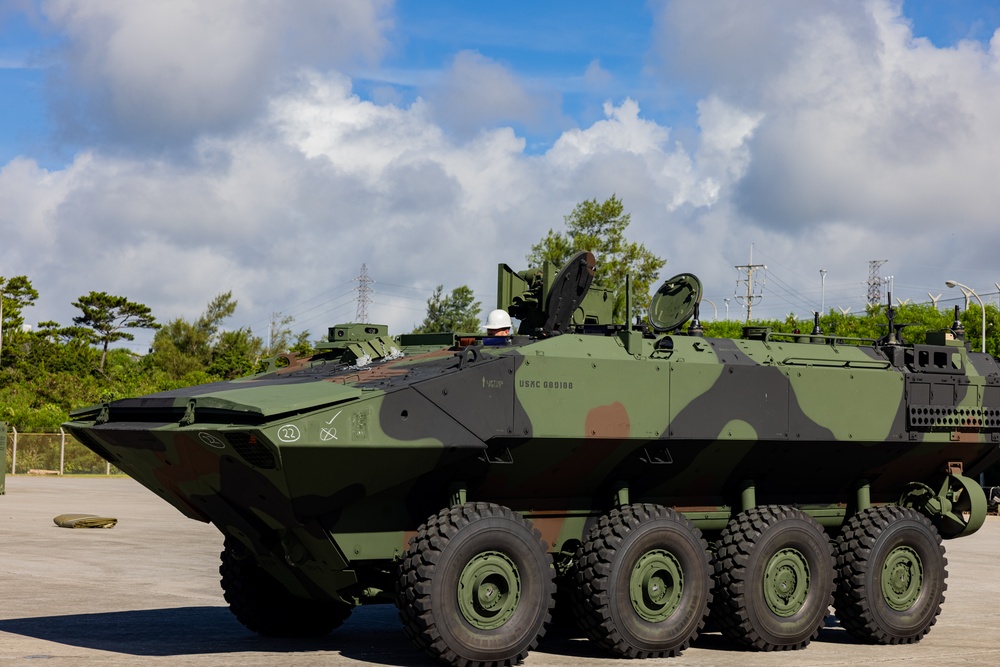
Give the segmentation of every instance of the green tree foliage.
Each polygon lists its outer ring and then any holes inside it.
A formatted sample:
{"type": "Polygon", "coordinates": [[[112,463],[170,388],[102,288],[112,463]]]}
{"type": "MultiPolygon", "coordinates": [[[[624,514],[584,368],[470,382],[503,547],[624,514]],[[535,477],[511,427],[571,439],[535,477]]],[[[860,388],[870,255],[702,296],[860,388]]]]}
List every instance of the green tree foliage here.
{"type": "MultiPolygon", "coordinates": [[[[195,372],[204,370],[213,363],[217,348],[223,336],[221,329],[223,322],[234,313],[238,302],[232,298],[232,291],[218,294],[207,306],[205,312],[192,322],[179,318],[171,321],[157,331],[154,337],[152,347],[152,363],[172,378],[179,379],[195,372]]],[[[260,353],[259,349],[247,352],[253,357],[250,363],[255,363],[260,353]]]]}
{"type": "MultiPolygon", "coordinates": [[[[888,334],[888,320],[885,305],[869,308],[865,314],[845,314],[832,310],[820,317],[820,328],[825,335],[846,339],[878,340],[888,334]]],[[[941,311],[929,303],[919,304],[910,304],[894,307],[896,324],[907,324],[902,330],[901,336],[906,343],[925,343],[928,332],[953,328],[954,316],[952,310],[941,311]]],[[[741,338],[744,326],[769,327],[775,333],[799,333],[805,335],[812,333],[813,319],[798,320],[792,313],[784,320],[754,320],[748,323],[737,321],[702,322],[707,337],[741,338]]],[[[977,304],[960,313],[959,319],[972,351],[978,351],[981,345],[982,311],[977,304]]],[[[987,304],[987,352],[995,356],[1000,354],[1000,311],[991,304],[987,304]]]]}
{"type": "Polygon", "coordinates": [[[309,339],[309,331],[302,331],[296,336],[295,343],[290,347],[289,351],[300,356],[307,356],[313,353],[314,349],[313,343],[309,339]]]}
{"type": "Polygon", "coordinates": [[[273,312],[270,319],[269,326],[268,344],[265,350],[264,357],[270,357],[284,353],[289,352],[294,340],[291,325],[294,321],[294,317],[284,315],[280,312],[273,312]]]}
{"type": "Polygon", "coordinates": [[[0,301],[2,301],[2,324],[4,332],[14,329],[19,329],[24,322],[22,312],[24,308],[32,306],[39,296],[27,276],[21,275],[6,279],[0,276],[0,301]]]}
{"type": "Polygon", "coordinates": [[[479,315],[481,303],[474,298],[474,294],[468,286],[463,285],[456,288],[448,295],[443,295],[443,285],[438,285],[432,295],[427,302],[427,313],[423,322],[412,333],[457,332],[477,332],[481,329],[479,315]]]}
{"type": "Polygon", "coordinates": [[[75,324],[91,329],[96,334],[97,342],[103,347],[98,369],[103,372],[110,344],[120,340],[134,340],[134,336],[124,329],[141,328],[159,328],[148,306],[130,301],[126,297],[110,295],[105,292],[91,292],[71,304],[81,310],[82,315],[72,318],[75,324]]]}
{"type": "Polygon", "coordinates": [[[23,343],[24,337],[22,329],[24,322],[22,312],[25,307],[33,306],[38,297],[38,293],[33,287],[29,279],[22,275],[6,279],[0,275],[0,367],[6,355],[9,363],[18,355],[19,344],[23,343]]]}
{"type": "Polygon", "coordinates": [[[221,333],[218,341],[212,351],[212,359],[206,370],[210,374],[220,379],[233,379],[253,373],[260,359],[263,346],[261,339],[254,336],[248,327],[221,333]]]}
{"type": "Polygon", "coordinates": [[[642,244],[626,241],[625,232],[631,220],[631,214],[625,213],[622,201],[614,195],[600,204],[596,199],[580,202],[565,219],[566,232],[556,232],[550,228],[545,238],[533,246],[527,260],[531,266],[540,266],[549,261],[561,266],[577,251],[588,250],[594,253],[597,260],[596,283],[617,289],[613,313],[614,318],[619,321],[625,318],[625,276],[631,276],[634,300],[633,315],[643,313],[648,309],[651,288],[666,260],[657,257],[642,244]]]}
{"type": "MultiPolygon", "coordinates": [[[[18,309],[32,304],[37,296],[26,277],[4,281],[7,311],[12,317],[12,336],[3,335],[7,344],[0,362],[0,417],[22,432],[55,432],[73,409],[116,399],[242,376],[253,372],[263,350],[263,343],[248,329],[224,331],[221,325],[235,311],[236,302],[231,293],[218,294],[208,305],[204,313],[194,323],[176,319],[155,333],[153,353],[140,357],[125,349],[112,347],[114,340],[131,339],[130,335],[110,336],[106,350],[103,329],[112,333],[124,333],[112,327],[132,328],[138,324],[154,324],[145,306],[135,308],[123,298],[92,293],[75,305],[88,308],[74,326],[62,327],[56,322],[41,322],[34,331],[23,332],[17,324],[18,309]]],[[[308,345],[306,334],[301,334],[295,345],[303,349],[308,345]]]]}

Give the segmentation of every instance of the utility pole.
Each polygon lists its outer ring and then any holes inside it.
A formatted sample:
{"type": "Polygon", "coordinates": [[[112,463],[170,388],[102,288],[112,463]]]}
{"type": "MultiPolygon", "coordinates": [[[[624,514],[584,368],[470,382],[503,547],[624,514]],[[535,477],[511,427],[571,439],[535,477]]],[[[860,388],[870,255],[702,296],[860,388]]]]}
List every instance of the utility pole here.
{"type": "Polygon", "coordinates": [[[881,288],[882,282],[879,276],[879,268],[889,260],[871,260],[869,263],[869,272],[867,301],[869,306],[878,306],[881,301],[881,288]]]}
{"type": "Polygon", "coordinates": [[[359,323],[368,323],[368,314],[367,309],[371,299],[372,290],[371,285],[375,281],[369,277],[366,265],[363,263],[361,268],[360,275],[355,279],[358,283],[356,290],[358,294],[357,299],[357,308],[355,321],[359,323]]]}
{"type": "Polygon", "coordinates": [[[759,288],[754,278],[754,273],[759,270],[766,270],[766,265],[758,264],[753,264],[752,254],[753,252],[753,244],[751,244],[750,251],[750,259],[748,265],[738,265],[734,267],[741,272],[746,272],[746,278],[741,277],[737,279],[737,289],[735,297],[741,304],[745,304],[747,315],[746,320],[750,322],[753,303],[760,301],[762,298],[763,280],[760,281],[759,288]],[[746,288],[746,294],[740,294],[739,289],[741,283],[744,283],[746,288]]]}

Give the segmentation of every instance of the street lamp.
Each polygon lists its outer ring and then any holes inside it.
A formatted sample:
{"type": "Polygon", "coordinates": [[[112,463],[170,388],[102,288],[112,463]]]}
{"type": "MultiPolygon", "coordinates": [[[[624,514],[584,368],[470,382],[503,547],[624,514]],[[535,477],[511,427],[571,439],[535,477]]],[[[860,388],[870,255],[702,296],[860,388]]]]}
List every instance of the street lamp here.
{"type": "Polygon", "coordinates": [[[827,269],[821,269],[819,270],[821,277],[821,307],[820,312],[825,314],[825,276],[827,273],[827,269]]]}
{"type": "Polygon", "coordinates": [[[714,315],[713,317],[713,321],[717,321],[718,313],[716,305],[710,300],[703,298],[702,301],[704,301],[708,303],[713,306],[714,315]]]}
{"type": "Polygon", "coordinates": [[[729,298],[725,298],[724,300],[726,308],[726,319],[728,322],[729,318],[729,306],[730,300],[729,298]]]}
{"type": "Polygon", "coordinates": [[[950,288],[959,287],[968,300],[969,293],[970,294],[975,297],[980,304],[982,313],[982,328],[981,335],[982,347],[981,352],[986,353],[986,316],[984,303],[977,293],[971,288],[963,284],[956,281],[949,280],[945,282],[946,286],[950,288]]]}

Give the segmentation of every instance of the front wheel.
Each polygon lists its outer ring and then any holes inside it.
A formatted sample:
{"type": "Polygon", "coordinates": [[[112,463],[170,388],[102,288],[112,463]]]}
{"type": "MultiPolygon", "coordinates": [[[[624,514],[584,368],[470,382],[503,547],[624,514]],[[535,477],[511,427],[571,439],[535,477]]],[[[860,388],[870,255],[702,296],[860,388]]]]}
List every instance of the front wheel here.
{"type": "Polygon", "coordinates": [[[896,506],[880,506],[866,509],[850,517],[837,541],[837,584],[835,606],[838,618],[851,635],[863,641],[881,644],[912,643],[922,638],[936,622],[946,590],[947,564],[940,536],[929,520],[917,511],[896,506]]]}
{"type": "Polygon", "coordinates": [[[351,613],[352,607],[342,603],[301,598],[291,595],[278,582],[247,555],[242,556],[242,547],[226,537],[220,565],[221,584],[231,612],[241,624],[257,634],[274,637],[319,637],[327,634],[342,624],[351,613]]]}
{"type": "Polygon", "coordinates": [[[555,588],[553,566],[539,532],[524,518],[505,507],[489,503],[468,503],[440,511],[422,526],[410,543],[401,565],[397,587],[397,604],[406,633],[418,648],[427,655],[450,665],[513,665],[519,663],[537,643],[551,617],[555,588]]]}

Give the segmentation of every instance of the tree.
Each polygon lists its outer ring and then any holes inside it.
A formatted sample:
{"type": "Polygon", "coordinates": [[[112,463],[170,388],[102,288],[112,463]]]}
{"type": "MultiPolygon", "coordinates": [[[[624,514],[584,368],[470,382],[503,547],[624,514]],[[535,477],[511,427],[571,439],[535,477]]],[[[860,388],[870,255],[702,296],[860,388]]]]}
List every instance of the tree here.
{"type": "Polygon", "coordinates": [[[134,336],[123,329],[142,328],[159,329],[160,325],[156,322],[148,306],[130,301],[126,297],[110,295],[105,292],[92,292],[82,297],[71,305],[80,309],[83,314],[73,318],[74,323],[91,329],[95,332],[97,342],[102,345],[102,352],[98,370],[103,371],[108,349],[110,344],[119,340],[134,340],[134,336]]]}
{"type": "Polygon", "coordinates": [[[0,275],[0,355],[2,355],[4,339],[16,339],[21,332],[23,321],[22,312],[23,308],[34,305],[34,301],[38,299],[38,293],[25,275],[5,279],[0,275]]]}
{"type": "Polygon", "coordinates": [[[566,232],[555,232],[551,228],[545,238],[533,246],[527,260],[531,266],[542,266],[546,261],[562,266],[576,251],[589,250],[595,254],[597,261],[595,282],[616,291],[613,315],[615,319],[625,318],[625,276],[631,276],[634,299],[632,315],[644,312],[648,307],[651,287],[666,260],[659,258],[639,243],[629,242],[625,239],[625,231],[631,220],[631,214],[625,213],[622,201],[614,195],[599,204],[596,198],[579,203],[570,214],[564,217],[566,232]]]}
{"type": "Polygon", "coordinates": [[[263,343],[259,337],[255,337],[249,328],[243,328],[233,331],[227,331],[222,333],[212,352],[212,360],[206,371],[210,374],[226,380],[241,377],[252,373],[257,366],[262,353],[263,343]]]}
{"type": "Polygon", "coordinates": [[[232,299],[232,291],[218,294],[207,306],[205,312],[192,323],[180,317],[171,321],[157,331],[152,344],[154,365],[176,379],[183,377],[189,373],[206,368],[213,360],[214,349],[221,339],[220,332],[222,323],[235,312],[237,301],[232,299]]]}
{"type": "Polygon", "coordinates": [[[2,314],[2,325],[4,329],[19,328],[23,323],[22,310],[26,307],[33,306],[39,295],[26,276],[22,275],[5,279],[0,275],[0,314],[2,314]]]}
{"type": "Polygon", "coordinates": [[[464,285],[453,289],[450,295],[443,296],[443,285],[438,285],[433,294],[427,301],[427,313],[422,324],[414,329],[413,333],[454,332],[477,332],[480,328],[479,312],[481,308],[481,302],[474,300],[474,294],[468,286],[464,285]]]}
{"type": "Polygon", "coordinates": [[[265,357],[271,357],[288,351],[292,344],[293,336],[291,325],[294,321],[294,317],[289,315],[285,316],[280,311],[272,312],[269,324],[268,345],[265,351],[265,357]]]}
{"type": "Polygon", "coordinates": [[[313,354],[314,348],[313,344],[309,339],[309,331],[307,330],[302,331],[296,336],[295,343],[290,347],[289,352],[294,353],[300,356],[308,356],[313,354]]]}

